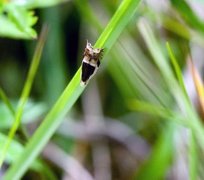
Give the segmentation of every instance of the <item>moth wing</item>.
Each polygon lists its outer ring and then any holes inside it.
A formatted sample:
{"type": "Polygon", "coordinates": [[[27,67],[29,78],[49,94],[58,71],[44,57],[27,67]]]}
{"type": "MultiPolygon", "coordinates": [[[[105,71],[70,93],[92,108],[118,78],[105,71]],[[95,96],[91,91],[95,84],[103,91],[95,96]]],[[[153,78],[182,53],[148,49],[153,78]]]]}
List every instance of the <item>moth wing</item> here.
{"type": "Polygon", "coordinates": [[[100,61],[98,59],[97,63],[97,67],[101,66],[100,65],[100,61]]]}
{"type": "Polygon", "coordinates": [[[84,82],[88,81],[90,77],[94,74],[96,67],[93,66],[87,63],[83,62],[82,65],[82,77],[81,75],[82,82],[84,82]]]}

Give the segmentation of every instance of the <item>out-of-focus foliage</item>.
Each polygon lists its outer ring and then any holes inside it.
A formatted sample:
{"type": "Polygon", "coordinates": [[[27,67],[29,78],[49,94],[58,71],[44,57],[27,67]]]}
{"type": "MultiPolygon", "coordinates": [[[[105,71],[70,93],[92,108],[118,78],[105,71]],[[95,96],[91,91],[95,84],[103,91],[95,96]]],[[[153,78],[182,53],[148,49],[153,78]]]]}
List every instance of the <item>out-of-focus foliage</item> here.
{"type": "MultiPolygon", "coordinates": [[[[31,152],[31,159],[38,154],[58,125],[56,114],[62,117],[66,111],[61,112],[68,96],[70,111],[42,153],[25,174],[25,178],[45,176],[58,179],[67,178],[84,179],[122,179],[190,179],[195,180],[204,178],[203,172],[204,162],[203,96],[204,42],[204,5],[203,1],[179,0],[144,0],[139,4],[135,13],[128,25],[123,29],[127,19],[119,13],[115,18],[114,13],[120,9],[128,17],[132,7],[125,6],[119,7],[121,2],[129,3],[134,1],[128,0],[77,0],[69,1],[46,0],[16,1],[1,1],[0,15],[7,23],[0,25],[0,36],[18,39],[32,39],[37,37],[37,33],[44,23],[49,25],[49,32],[46,46],[44,49],[42,61],[31,94],[31,104],[28,103],[23,114],[22,123],[10,147],[4,168],[11,164],[16,158],[10,153],[24,151],[24,142],[28,143],[32,142],[35,146],[28,146],[26,153],[31,152]],[[98,71],[96,75],[87,86],[77,102],[73,104],[84,89],[77,86],[80,79],[80,69],[77,71],[83,57],[83,52],[87,39],[101,49],[105,44],[105,53],[98,71]],[[59,97],[65,87],[70,82],[67,98],[59,97]],[[55,104],[57,99],[61,99],[47,116],[45,110],[55,104]],[[50,123],[39,123],[45,113],[45,119],[50,119],[50,123]],[[31,134],[39,131],[38,135],[30,138],[31,134]],[[100,39],[101,34],[108,26],[109,28],[100,39]],[[112,18],[114,19],[111,26],[107,25],[112,18]],[[115,39],[122,30],[122,32],[116,42],[115,39]],[[52,122],[55,126],[47,129],[52,122]],[[117,26],[117,22],[122,22],[121,26],[117,26]],[[39,166],[34,169],[36,161],[39,166]],[[45,138],[44,145],[40,142],[45,138]],[[48,159],[48,163],[41,159],[48,159]],[[45,167],[47,174],[43,173],[45,167]]],[[[12,102],[16,102],[26,73],[34,44],[22,41],[5,39],[0,38],[0,85],[5,92],[0,108],[0,127],[2,131],[0,138],[0,147],[5,139],[8,129],[12,127],[12,117],[15,112],[15,107],[12,102]]],[[[22,166],[28,168],[28,163],[24,160],[22,166]]],[[[1,173],[8,173],[7,169],[3,169],[1,173]]]]}
{"type": "Polygon", "coordinates": [[[34,15],[34,11],[28,10],[32,8],[47,7],[51,6],[64,2],[68,1],[66,0],[50,0],[46,1],[36,0],[27,1],[27,0],[23,1],[19,0],[9,1],[5,0],[5,1],[1,0],[0,5],[0,36],[13,38],[24,39],[33,39],[37,37],[37,33],[33,27],[36,23],[38,18],[34,15]]]}
{"type": "Polygon", "coordinates": [[[25,8],[8,3],[4,3],[3,5],[2,3],[0,14],[0,35],[4,37],[21,38],[29,39],[34,38],[36,38],[37,35],[35,30],[31,27],[37,22],[37,18],[32,11],[27,11],[25,8]]]}
{"type": "Polygon", "coordinates": [[[61,3],[65,3],[71,0],[48,0],[44,1],[38,0],[13,0],[11,3],[17,6],[21,6],[27,9],[36,8],[48,7],[60,4],[61,3]]]}
{"type": "MultiPolygon", "coordinates": [[[[22,123],[25,124],[31,122],[33,122],[37,120],[45,113],[46,109],[46,108],[45,104],[39,103],[40,104],[36,104],[32,102],[28,102],[25,108],[25,112],[22,119],[22,123]]],[[[5,105],[1,103],[0,106],[0,113],[1,121],[0,128],[3,129],[8,128],[12,125],[13,121],[13,116],[12,114],[5,105]]]]}

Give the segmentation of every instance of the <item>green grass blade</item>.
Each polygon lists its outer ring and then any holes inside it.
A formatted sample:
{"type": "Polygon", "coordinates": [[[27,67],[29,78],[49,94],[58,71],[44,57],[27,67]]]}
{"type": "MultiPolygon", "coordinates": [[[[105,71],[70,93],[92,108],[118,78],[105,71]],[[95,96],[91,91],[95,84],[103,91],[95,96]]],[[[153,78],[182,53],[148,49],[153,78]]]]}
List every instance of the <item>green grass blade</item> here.
{"type": "MultiPolygon", "coordinates": [[[[108,64],[108,68],[109,72],[114,80],[117,84],[122,94],[129,97],[142,97],[151,101],[156,101],[163,104],[165,107],[169,100],[167,96],[168,92],[165,91],[165,93],[159,90],[157,87],[161,87],[153,81],[150,74],[154,70],[148,61],[144,61],[138,60],[144,58],[143,54],[142,54],[140,49],[139,49],[130,35],[126,30],[120,40],[121,43],[116,43],[113,50],[110,55],[111,60],[108,64]],[[126,63],[120,60],[125,59],[126,63]],[[121,74],[120,78],[118,78],[118,74],[121,74]],[[130,52],[134,52],[134,54],[130,52]],[[139,89],[136,88],[139,87],[139,89]]],[[[84,19],[88,23],[95,27],[100,33],[103,28],[101,24],[97,19],[93,12],[93,11],[87,1],[76,0],[75,2],[80,12],[84,17],[84,19]]],[[[162,79],[158,79],[159,77],[154,78],[159,80],[156,81],[158,82],[162,79]]]]}
{"type": "Polygon", "coordinates": [[[111,20],[106,27],[97,41],[95,45],[95,47],[102,47],[108,50],[110,50],[111,47],[129,21],[131,17],[132,17],[136,10],[136,8],[138,5],[140,1],[141,0],[123,0],[123,1],[117,10],[117,11],[114,15],[111,20]]]}
{"type": "Polygon", "coordinates": [[[183,19],[188,23],[194,28],[200,30],[203,34],[204,30],[204,24],[193,11],[186,1],[184,0],[171,0],[172,5],[177,9],[180,13],[182,17],[182,19],[183,19]]]}
{"type": "Polygon", "coordinates": [[[45,40],[45,36],[47,32],[47,27],[43,32],[39,42],[36,49],[28,74],[19,102],[16,113],[15,114],[15,119],[11,129],[10,130],[8,135],[8,139],[2,149],[0,159],[0,168],[6,156],[6,153],[13,138],[20,124],[24,108],[29,96],[34,79],[36,73],[40,60],[41,55],[45,40]]]}
{"type": "Polygon", "coordinates": [[[184,25],[173,19],[168,16],[162,16],[163,23],[162,26],[163,26],[170,31],[178,35],[178,36],[188,40],[191,38],[191,33],[189,29],[184,25]]]}
{"type": "MultiPolygon", "coordinates": [[[[10,145],[7,151],[6,157],[5,160],[7,163],[11,164],[16,161],[17,157],[22,153],[24,148],[23,145],[18,142],[14,140],[12,140],[10,145]]],[[[0,133],[0,147],[2,147],[7,139],[7,137],[3,134],[0,133]]],[[[32,164],[31,168],[38,171],[40,170],[39,168],[41,167],[40,163],[37,161],[36,161],[32,164]]]]}
{"type": "Polygon", "coordinates": [[[138,24],[138,25],[140,32],[142,35],[151,54],[162,75],[164,76],[164,78],[167,82],[175,84],[175,79],[172,71],[169,65],[169,63],[163,53],[162,54],[161,46],[157,40],[151,28],[148,23],[149,22],[144,19],[141,19],[138,24]]]}
{"type": "Polygon", "coordinates": [[[190,135],[189,133],[190,137],[189,153],[189,170],[190,180],[195,180],[199,177],[197,176],[198,170],[197,172],[198,168],[198,154],[197,149],[196,138],[193,131],[191,131],[190,135]]]}
{"type": "Polygon", "coordinates": [[[189,100],[183,92],[178,82],[175,77],[173,72],[167,59],[162,52],[162,49],[159,44],[150,27],[147,22],[148,21],[142,20],[139,23],[139,29],[144,38],[145,41],[150,51],[154,61],[155,61],[155,63],[158,67],[162,75],[174,98],[177,103],[177,104],[180,109],[185,114],[191,118],[189,119],[193,119],[198,122],[198,118],[195,111],[192,107],[192,104],[189,103],[189,100]]]}
{"type": "Polygon", "coordinates": [[[173,66],[175,70],[176,75],[179,82],[181,88],[186,97],[187,100],[188,98],[189,102],[190,102],[185,85],[184,82],[182,72],[180,68],[174,55],[169,43],[167,41],[166,45],[171,61],[173,66]]]}
{"type": "Polygon", "coordinates": [[[173,155],[174,146],[173,145],[173,141],[174,125],[172,124],[168,124],[168,126],[165,126],[165,128],[161,134],[149,158],[137,173],[134,179],[143,180],[150,180],[150,179],[154,180],[165,179],[165,176],[167,169],[170,165],[170,161],[173,155]]]}
{"type": "Polygon", "coordinates": [[[181,115],[175,112],[170,109],[165,108],[165,107],[154,104],[153,104],[146,102],[138,100],[132,100],[127,103],[129,104],[127,104],[130,110],[137,111],[149,114],[155,116],[157,116],[161,118],[165,118],[167,120],[171,120],[169,121],[173,122],[186,126],[190,125],[186,122],[184,117],[181,115]]]}
{"type": "MultiPolygon", "coordinates": [[[[5,160],[8,164],[11,164],[15,162],[20,154],[23,152],[24,148],[22,144],[21,144],[17,141],[13,139],[7,151],[6,157],[5,160]]],[[[49,179],[56,179],[54,176],[53,172],[50,170],[48,166],[38,159],[37,159],[32,163],[30,168],[35,171],[46,175],[47,179],[49,176],[49,179]]],[[[2,147],[7,139],[7,137],[3,134],[0,133],[0,147],[2,147]]],[[[1,152],[1,148],[0,150],[1,152]]]]}
{"type": "Polygon", "coordinates": [[[4,92],[2,88],[0,88],[0,96],[3,101],[13,116],[15,116],[15,111],[13,107],[8,98],[4,92]]]}
{"type": "Polygon", "coordinates": [[[158,42],[151,29],[147,22],[148,21],[142,20],[139,23],[139,27],[141,34],[142,34],[147,45],[155,62],[155,63],[158,67],[165,81],[165,82],[168,86],[179,108],[176,108],[185,116],[186,120],[190,126],[189,127],[193,129],[195,133],[196,138],[198,138],[201,146],[204,150],[204,145],[203,141],[204,137],[204,130],[199,117],[197,113],[191,103],[189,103],[189,99],[187,99],[175,77],[166,58],[163,54],[158,42]]]}
{"type": "MultiPolygon", "coordinates": [[[[15,119],[15,111],[10,101],[6,95],[2,88],[0,88],[0,96],[3,101],[10,112],[11,116],[12,114],[12,119],[16,120],[15,119]]],[[[27,139],[28,136],[26,130],[23,126],[21,126],[19,127],[23,136],[27,139]]]]}
{"type": "MultiPolygon", "coordinates": [[[[79,68],[75,75],[62,94],[54,106],[50,111],[43,121],[39,128],[38,128],[28,144],[27,145],[24,151],[17,161],[11,167],[6,174],[4,178],[6,180],[14,179],[18,179],[23,176],[23,175],[29,167],[30,165],[40,152],[49,140],[62,121],[64,117],[68,110],[70,110],[73,105],[76,101],[82,92],[83,92],[84,88],[79,85],[80,83],[81,68],[79,68]]],[[[106,27],[94,46],[99,48],[101,47],[105,48],[105,55],[109,51],[111,47],[115,42],[120,34],[123,30],[134,14],[140,0],[124,0],[109,23],[106,27]]]]}

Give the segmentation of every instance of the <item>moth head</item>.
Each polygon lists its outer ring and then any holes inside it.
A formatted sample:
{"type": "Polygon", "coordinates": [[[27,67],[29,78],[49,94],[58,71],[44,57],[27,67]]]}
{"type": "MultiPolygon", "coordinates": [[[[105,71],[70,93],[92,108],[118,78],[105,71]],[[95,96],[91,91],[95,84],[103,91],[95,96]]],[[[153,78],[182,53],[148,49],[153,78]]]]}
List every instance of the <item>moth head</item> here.
{"type": "Polygon", "coordinates": [[[93,51],[93,47],[92,47],[91,43],[87,42],[89,41],[87,40],[86,48],[90,51],[93,51]]]}
{"type": "Polygon", "coordinates": [[[93,51],[94,54],[98,54],[102,51],[101,50],[100,48],[97,48],[93,49],[93,51]]]}
{"type": "Polygon", "coordinates": [[[88,42],[88,41],[87,39],[86,50],[86,56],[87,54],[90,58],[91,57],[97,61],[98,61],[99,57],[100,59],[103,51],[103,49],[101,48],[95,48],[91,45],[92,44],[88,42]]]}
{"type": "Polygon", "coordinates": [[[97,48],[93,50],[93,55],[94,59],[98,60],[97,61],[101,59],[102,58],[104,49],[102,48],[97,48]]]}

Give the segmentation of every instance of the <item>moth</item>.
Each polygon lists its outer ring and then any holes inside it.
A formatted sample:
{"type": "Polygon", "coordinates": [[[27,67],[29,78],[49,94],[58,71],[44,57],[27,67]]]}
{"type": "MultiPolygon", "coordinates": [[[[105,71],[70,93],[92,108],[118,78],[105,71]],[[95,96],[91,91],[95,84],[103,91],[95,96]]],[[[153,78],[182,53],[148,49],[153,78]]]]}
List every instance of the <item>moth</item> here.
{"type": "Polygon", "coordinates": [[[87,43],[84,51],[82,63],[81,83],[82,86],[86,85],[90,79],[94,76],[98,69],[100,65],[100,59],[102,58],[102,54],[104,51],[104,49],[102,48],[94,48],[87,40],[87,43]]]}

